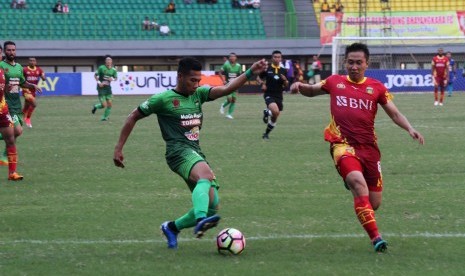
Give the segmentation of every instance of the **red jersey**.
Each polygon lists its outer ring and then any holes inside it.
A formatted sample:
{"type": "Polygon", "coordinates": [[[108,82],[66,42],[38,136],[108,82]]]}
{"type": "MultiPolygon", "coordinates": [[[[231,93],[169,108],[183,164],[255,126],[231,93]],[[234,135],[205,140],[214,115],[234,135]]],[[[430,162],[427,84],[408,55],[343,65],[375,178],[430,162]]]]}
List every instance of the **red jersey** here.
{"type": "MultiPolygon", "coordinates": [[[[24,76],[27,82],[38,85],[39,82],[43,73],[44,73],[42,69],[40,67],[36,66],[33,68],[27,66],[23,68],[23,70],[24,76]]],[[[32,89],[25,89],[35,93],[35,89],[31,90],[32,89]]]]}
{"type": "Polygon", "coordinates": [[[8,108],[4,95],[6,83],[6,81],[3,69],[1,67],[0,69],[0,116],[6,114],[8,114],[8,108]]]}
{"type": "Polygon", "coordinates": [[[365,77],[362,82],[356,83],[351,81],[348,76],[342,75],[333,75],[322,81],[322,89],[330,95],[330,101],[331,121],[324,131],[325,140],[331,143],[347,143],[351,145],[362,144],[376,144],[377,139],[374,128],[375,119],[378,108],[378,104],[384,105],[388,103],[393,97],[382,83],[374,79],[365,77]]]}
{"type": "Polygon", "coordinates": [[[446,79],[448,75],[445,69],[449,67],[449,59],[445,56],[443,55],[441,58],[439,55],[435,55],[437,56],[433,57],[432,63],[431,63],[433,67],[433,77],[437,77],[446,79]]]}

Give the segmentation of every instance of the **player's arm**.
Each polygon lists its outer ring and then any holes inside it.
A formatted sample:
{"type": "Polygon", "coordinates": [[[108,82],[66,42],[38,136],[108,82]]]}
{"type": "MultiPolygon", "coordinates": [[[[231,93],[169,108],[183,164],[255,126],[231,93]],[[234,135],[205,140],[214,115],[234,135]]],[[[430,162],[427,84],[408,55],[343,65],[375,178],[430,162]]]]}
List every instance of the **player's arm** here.
{"type": "Polygon", "coordinates": [[[40,77],[44,82],[46,79],[45,73],[42,69],[41,71],[40,77]]]}
{"type": "Polygon", "coordinates": [[[146,117],[139,109],[140,108],[136,108],[130,113],[125,122],[121,130],[119,138],[114,150],[114,155],[113,159],[115,166],[123,168],[125,167],[123,162],[124,160],[123,152],[123,148],[126,142],[138,120],[139,120],[146,117]]]}
{"type": "Polygon", "coordinates": [[[34,90],[34,88],[37,92],[42,93],[42,90],[38,85],[30,83],[26,81],[25,81],[19,85],[21,86],[19,87],[26,88],[32,90],[34,90]]]}
{"type": "Polygon", "coordinates": [[[385,111],[395,124],[407,131],[411,137],[419,142],[420,144],[424,144],[424,138],[421,133],[414,129],[409,122],[405,116],[400,112],[396,106],[392,101],[388,101],[388,103],[382,106],[385,111]]]}
{"type": "Polygon", "coordinates": [[[299,93],[303,95],[303,96],[312,97],[321,95],[326,94],[326,93],[327,92],[322,89],[322,84],[321,82],[316,84],[305,84],[300,82],[296,82],[291,85],[291,91],[295,93],[299,93]]]}
{"type": "Polygon", "coordinates": [[[219,71],[219,75],[223,83],[224,84],[226,84],[227,83],[224,69],[223,70],[223,66],[219,71]]]}
{"type": "Polygon", "coordinates": [[[244,73],[235,78],[225,85],[221,86],[214,87],[210,90],[209,99],[216,99],[227,95],[237,90],[248,80],[253,80],[254,76],[266,70],[267,66],[267,62],[263,59],[256,62],[244,73]]]}

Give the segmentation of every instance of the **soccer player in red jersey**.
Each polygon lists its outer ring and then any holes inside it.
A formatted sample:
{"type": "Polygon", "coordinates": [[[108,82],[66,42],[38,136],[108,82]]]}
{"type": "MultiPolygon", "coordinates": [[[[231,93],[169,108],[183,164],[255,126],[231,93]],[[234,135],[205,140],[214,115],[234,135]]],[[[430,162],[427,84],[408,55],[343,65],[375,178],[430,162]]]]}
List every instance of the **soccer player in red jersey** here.
{"type": "Polygon", "coordinates": [[[447,86],[449,77],[449,59],[445,56],[442,48],[439,48],[437,55],[433,57],[431,65],[432,65],[432,73],[434,84],[434,99],[435,97],[434,105],[436,106],[439,104],[441,107],[443,104],[444,97],[445,91],[445,87],[447,86]],[[438,98],[438,90],[439,86],[441,91],[440,98],[438,98]]]}
{"type": "Polygon", "coordinates": [[[16,181],[24,179],[22,178],[24,177],[16,172],[17,162],[17,152],[15,143],[14,126],[12,118],[9,113],[5,98],[5,91],[6,81],[3,69],[0,68],[0,132],[6,145],[7,154],[8,162],[8,180],[16,181]]]}
{"type": "MultiPolygon", "coordinates": [[[[27,127],[32,128],[31,119],[32,114],[37,105],[36,102],[36,89],[31,89],[23,88],[22,91],[25,101],[24,107],[23,108],[23,112],[25,120],[27,127]]],[[[43,70],[37,65],[37,61],[35,57],[30,57],[28,66],[23,69],[23,72],[27,82],[38,85],[40,79],[45,80],[45,74],[43,70]]]]}
{"type": "Polygon", "coordinates": [[[383,181],[381,172],[380,155],[374,128],[374,124],[379,104],[393,121],[400,127],[406,130],[413,139],[418,140],[421,145],[425,142],[423,136],[411,126],[406,117],[400,112],[392,101],[393,97],[382,83],[374,79],[365,77],[365,72],[368,67],[369,51],[366,45],[361,43],[355,43],[346,47],[345,56],[345,65],[348,75],[333,75],[319,83],[313,85],[296,82],[291,87],[291,91],[300,93],[305,96],[312,97],[325,94],[330,94],[331,121],[324,131],[324,139],[330,143],[330,150],[334,163],[346,186],[352,193],[354,201],[354,209],[359,221],[369,236],[376,252],[382,252],[387,250],[387,243],[379,233],[375,217],[375,212],[380,206],[382,199],[383,181]]]}

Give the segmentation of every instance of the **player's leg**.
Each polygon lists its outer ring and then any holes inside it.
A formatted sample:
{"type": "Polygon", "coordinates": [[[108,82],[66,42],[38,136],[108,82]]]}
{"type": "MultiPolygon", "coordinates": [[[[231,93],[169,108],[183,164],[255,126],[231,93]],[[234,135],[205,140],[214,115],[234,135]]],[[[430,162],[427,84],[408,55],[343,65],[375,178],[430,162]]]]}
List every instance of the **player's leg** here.
{"type": "Polygon", "coordinates": [[[267,126],[265,132],[262,136],[263,139],[269,139],[269,135],[271,131],[275,128],[277,121],[278,118],[283,108],[282,102],[280,100],[274,99],[269,99],[268,109],[270,114],[270,118],[268,121],[267,126]]]}
{"type": "Polygon", "coordinates": [[[439,105],[442,106],[443,104],[445,93],[445,89],[446,83],[445,85],[445,80],[442,80],[440,87],[440,96],[439,105]]]}
{"type": "Polygon", "coordinates": [[[235,109],[237,96],[236,95],[237,92],[234,92],[228,96],[228,100],[230,104],[229,106],[228,113],[226,116],[227,118],[232,119],[233,119],[233,114],[235,109]]]}
{"type": "Polygon", "coordinates": [[[103,115],[101,119],[101,121],[106,121],[108,120],[111,113],[112,105],[112,94],[110,94],[105,96],[105,105],[106,107],[103,115]]]}
{"type": "Polygon", "coordinates": [[[31,128],[32,127],[31,118],[32,114],[34,111],[36,107],[36,102],[35,95],[32,93],[24,93],[25,104],[23,110],[24,121],[25,121],[27,127],[31,128]]]}
{"type": "Polygon", "coordinates": [[[7,155],[8,175],[8,179],[15,181],[22,180],[24,177],[16,172],[17,162],[17,152],[15,144],[15,138],[14,133],[13,120],[9,114],[0,115],[0,132],[5,142],[7,155]]]}
{"type": "Polygon", "coordinates": [[[439,103],[438,90],[439,81],[438,83],[439,79],[436,77],[434,77],[434,104],[436,107],[439,103]]]}
{"type": "Polygon", "coordinates": [[[106,107],[106,103],[105,94],[104,96],[103,92],[99,91],[98,94],[98,98],[99,102],[93,105],[92,111],[92,114],[96,114],[95,113],[97,109],[102,109],[106,107]]]}
{"type": "Polygon", "coordinates": [[[453,83],[451,82],[449,82],[446,88],[446,90],[449,98],[450,96],[451,98],[453,91],[453,83]]]}
{"type": "Polygon", "coordinates": [[[226,97],[225,101],[221,104],[220,109],[220,113],[223,114],[225,113],[225,108],[230,104],[229,97],[226,97]]]}
{"type": "MultiPolygon", "coordinates": [[[[370,238],[376,250],[380,252],[387,250],[387,243],[382,239],[378,229],[375,217],[375,210],[380,206],[382,197],[382,181],[380,173],[380,169],[373,167],[379,165],[379,162],[370,165],[368,169],[370,177],[368,183],[363,171],[365,171],[359,159],[353,153],[353,149],[349,145],[337,144],[332,147],[332,155],[338,170],[346,185],[352,193],[354,202],[354,210],[360,223],[370,238]]],[[[375,152],[370,151],[373,155],[380,154],[375,152]]],[[[362,150],[357,149],[357,152],[362,150]]]]}

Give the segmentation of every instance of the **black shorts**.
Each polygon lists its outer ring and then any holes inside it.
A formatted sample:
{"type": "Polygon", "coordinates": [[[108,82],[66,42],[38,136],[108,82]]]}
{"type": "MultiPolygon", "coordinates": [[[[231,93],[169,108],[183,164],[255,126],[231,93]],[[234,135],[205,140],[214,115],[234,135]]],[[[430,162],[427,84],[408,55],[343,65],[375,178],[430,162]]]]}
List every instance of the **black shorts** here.
{"type": "Polygon", "coordinates": [[[282,111],[283,109],[283,99],[281,98],[277,98],[272,96],[266,95],[264,95],[265,102],[267,106],[267,107],[272,103],[276,103],[279,109],[279,111],[282,111]]]}

